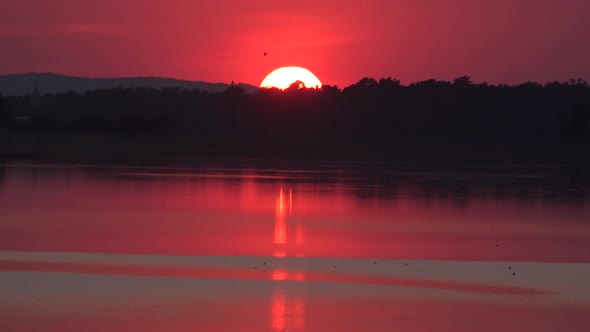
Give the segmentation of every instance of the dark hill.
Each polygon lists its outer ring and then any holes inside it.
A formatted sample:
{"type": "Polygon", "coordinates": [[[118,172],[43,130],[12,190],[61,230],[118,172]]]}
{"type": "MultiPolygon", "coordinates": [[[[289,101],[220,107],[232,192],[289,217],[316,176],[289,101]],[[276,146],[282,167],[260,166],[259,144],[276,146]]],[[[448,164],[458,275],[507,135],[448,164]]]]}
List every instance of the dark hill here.
{"type": "MultiPolygon", "coordinates": [[[[66,92],[70,90],[80,93],[84,93],[88,91],[121,87],[125,88],[136,87],[160,89],[165,88],[178,88],[190,90],[195,89],[210,92],[222,92],[228,88],[230,84],[220,83],[211,83],[199,81],[192,81],[178,80],[169,78],[151,77],[109,78],[88,78],[67,76],[50,73],[24,73],[26,74],[6,75],[0,75],[0,95],[9,96],[20,96],[29,94],[37,87],[42,94],[49,93],[53,94],[66,92]]],[[[247,84],[242,83],[238,84],[248,93],[252,93],[259,89],[258,87],[247,84]]]]}

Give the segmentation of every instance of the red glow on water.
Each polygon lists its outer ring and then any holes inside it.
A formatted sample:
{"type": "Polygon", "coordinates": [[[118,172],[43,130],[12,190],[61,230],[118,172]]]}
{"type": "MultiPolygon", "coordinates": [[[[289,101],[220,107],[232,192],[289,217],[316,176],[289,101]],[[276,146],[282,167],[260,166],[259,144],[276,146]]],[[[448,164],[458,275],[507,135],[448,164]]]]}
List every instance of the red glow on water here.
{"type": "Polygon", "coordinates": [[[174,174],[81,173],[69,170],[64,177],[57,170],[32,172],[6,170],[0,182],[0,287],[4,296],[0,297],[0,325],[8,331],[161,331],[173,328],[179,331],[390,331],[473,331],[487,325],[488,330],[525,331],[581,330],[587,320],[588,302],[577,304],[584,292],[570,288],[575,278],[585,275],[568,272],[567,263],[551,271],[559,286],[546,288],[525,269],[515,277],[504,265],[499,272],[502,276],[471,280],[468,271],[447,270],[460,276],[456,280],[432,269],[409,268],[391,269],[399,263],[384,258],[512,261],[521,260],[562,261],[588,261],[588,205],[540,204],[536,201],[521,202],[513,197],[476,196],[457,202],[434,195],[417,195],[399,186],[397,192],[385,192],[352,180],[313,181],[302,175],[260,175],[248,170],[241,174],[193,173],[174,174]],[[568,293],[554,293],[562,284],[568,293]]]}
{"type": "Polygon", "coordinates": [[[277,281],[283,281],[288,279],[288,273],[285,271],[281,270],[277,270],[272,272],[272,280],[277,281]]]}
{"type": "Polygon", "coordinates": [[[288,211],[286,205],[286,198],[282,187],[281,187],[276,199],[275,210],[275,217],[274,240],[275,249],[273,255],[276,257],[296,256],[300,257],[303,256],[304,233],[302,225],[300,221],[294,221],[292,217],[293,215],[293,193],[292,189],[288,189],[288,211]],[[288,235],[294,231],[294,238],[288,235]],[[287,252],[288,247],[292,252],[287,252]]]}
{"type": "Polygon", "coordinates": [[[305,317],[306,312],[305,307],[305,303],[300,294],[288,293],[277,287],[273,292],[270,314],[271,320],[271,327],[272,331],[280,332],[287,331],[305,331],[305,317]]]}
{"type": "Polygon", "coordinates": [[[286,237],[286,214],[284,200],[283,189],[281,188],[278,196],[276,200],[276,207],[275,212],[276,218],[274,238],[274,243],[277,245],[285,244],[287,240],[286,237]]]}
{"type": "Polygon", "coordinates": [[[546,290],[523,287],[435,280],[405,278],[356,274],[318,272],[314,273],[295,272],[279,269],[269,273],[258,269],[252,270],[206,267],[166,266],[157,265],[100,263],[72,262],[20,261],[8,261],[0,260],[0,271],[59,272],[64,272],[82,274],[154,277],[162,277],[224,279],[270,280],[278,282],[291,281],[298,281],[357,284],[396,286],[457,291],[466,293],[485,294],[522,295],[522,296],[548,294],[546,290]]]}
{"type": "MultiPolygon", "coordinates": [[[[272,331],[280,332],[287,331],[305,331],[305,306],[305,302],[301,294],[290,292],[285,292],[283,288],[277,285],[273,290],[271,302],[270,315],[271,320],[270,324],[272,331]]],[[[294,280],[302,280],[302,273],[297,272],[295,277],[291,276],[288,272],[281,270],[273,271],[273,280],[277,281],[294,280]]]]}
{"type": "Polygon", "coordinates": [[[272,299],[271,314],[272,322],[271,324],[273,331],[284,331],[286,326],[286,305],[284,295],[280,292],[275,292],[272,299]]]}
{"type": "Polygon", "coordinates": [[[89,177],[73,172],[65,186],[62,178],[49,178],[36,182],[34,177],[6,175],[0,188],[1,217],[0,232],[0,250],[172,254],[204,255],[340,257],[366,257],[468,260],[495,260],[589,261],[590,257],[584,254],[590,235],[583,222],[590,213],[585,205],[572,210],[569,206],[545,205],[533,209],[516,201],[506,200],[499,206],[494,198],[473,198],[468,204],[458,205],[443,199],[426,200],[403,194],[387,197],[355,195],[355,184],[338,183],[315,183],[306,179],[288,184],[281,176],[263,176],[247,172],[232,176],[229,180],[216,174],[188,174],[176,177],[153,175],[147,177],[121,172],[115,181],[110,178],[89,177]],[[559,219],[559,232],[554,231],[559,219]]]}

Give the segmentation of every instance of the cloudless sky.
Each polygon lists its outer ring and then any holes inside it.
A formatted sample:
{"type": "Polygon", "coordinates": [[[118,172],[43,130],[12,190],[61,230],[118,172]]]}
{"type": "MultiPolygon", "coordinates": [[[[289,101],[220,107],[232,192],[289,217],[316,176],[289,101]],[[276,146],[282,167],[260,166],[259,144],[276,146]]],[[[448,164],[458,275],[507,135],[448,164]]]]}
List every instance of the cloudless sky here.
{"type": "Polygon", "coordinates": [[[244,82],[258,85],[269,72],[278,67],[293,65],[306,67],[316,74],[324,84],[350,85],[365,76],[398,78],[407,83],[430,78],[448,80],[469,73],[476,82],[505,83],[562,81],[572,78],[590,78],[590,0],[329,0],[325,1],[233,0],[0,0],[0,74],[31,72],[49,72],[92,77],[159,76],[216,82],[244,82]]]}

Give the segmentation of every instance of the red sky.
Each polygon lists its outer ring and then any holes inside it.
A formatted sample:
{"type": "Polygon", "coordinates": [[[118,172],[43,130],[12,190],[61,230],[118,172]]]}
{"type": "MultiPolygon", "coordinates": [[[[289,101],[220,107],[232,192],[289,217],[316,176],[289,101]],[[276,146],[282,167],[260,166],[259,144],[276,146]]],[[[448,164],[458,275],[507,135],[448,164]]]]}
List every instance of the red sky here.
{"type": "Polygon", "coordinates": [[[0,15],[0,74],[31,72],[56,72],[71,75],[99,77],[160,76],[217,82],[244,82],[258,85],[269,72],[278,67],[291,65],[306,67],[316,74],[324,84],[350,85],[365,76],[398,78],[407,83],[429,78],[448,79],[468,74],[477,82],[516,83],[530,80],[542,82],[580,77],[590,79],[590,0],[343,0],[335,1],[221,0],[207,1],[185,0],[2,0],[0,15]]]}

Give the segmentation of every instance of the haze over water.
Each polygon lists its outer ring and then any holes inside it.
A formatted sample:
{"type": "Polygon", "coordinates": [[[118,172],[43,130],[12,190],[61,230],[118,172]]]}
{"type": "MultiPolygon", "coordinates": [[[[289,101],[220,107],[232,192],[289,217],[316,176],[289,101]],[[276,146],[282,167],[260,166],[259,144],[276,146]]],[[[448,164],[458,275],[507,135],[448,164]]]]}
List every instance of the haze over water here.
{"type": "Polygon", "coordinates": [[[531,330],[550,331],[565,325],[572,331],[582,331],[584,317],[590,313],[589,289],[590,233],[590,201],[586,168],[524,165],[440,165],[258,162],[246,161],[237,163],[210,162],[184,167],[6,163],[0,165],[0,318],[0,331],[155,331],[224,330],[271,331],[377,331],[401,328],[405,331],[531,330]]]}

